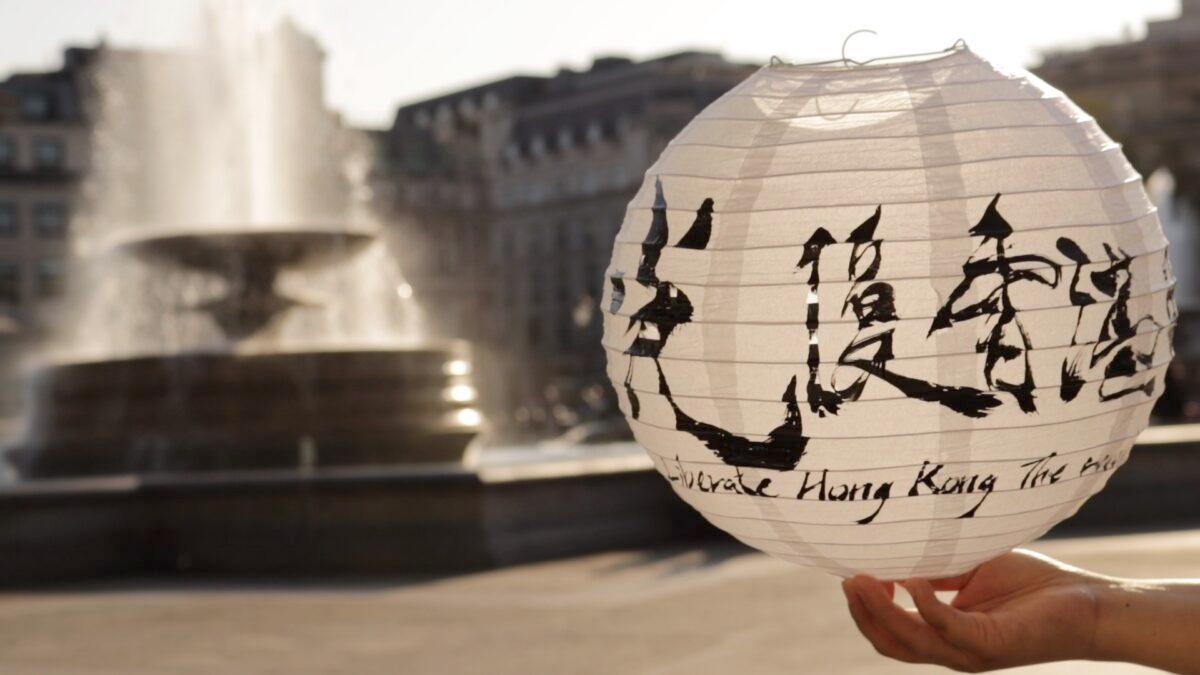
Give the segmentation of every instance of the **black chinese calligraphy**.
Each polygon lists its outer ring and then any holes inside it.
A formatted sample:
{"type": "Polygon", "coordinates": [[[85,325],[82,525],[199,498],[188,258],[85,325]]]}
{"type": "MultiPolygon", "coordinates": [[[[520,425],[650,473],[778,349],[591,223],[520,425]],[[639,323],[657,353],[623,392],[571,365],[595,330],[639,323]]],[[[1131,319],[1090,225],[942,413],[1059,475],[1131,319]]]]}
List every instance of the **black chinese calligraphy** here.
{"type": "MultiPolygon", "coordinates": [[[[786,411],[782,423],[770,432],[764,441],[756,441],[711,424],[696,420],[681,409],[671,392],[660,363],[655,361],[658,372],[659,392],[667,401],[674,412],[676,429],[685,432],[699,440],[728,465],[788,470],[794,469],[804,454],[808,441],[804,434],[796,393],[797,377],[792,377],[781,398],[786,405],[786,411]]],[[[767,485],[758,485],[760,491],[769,485],[769,480],[767,485]]]]}
{"type": "Polygon", "coordinates": [[[801,259],[796,266],[797,271],[809,267],[807,304],[805,325],[808,333],[808,344],[807,363],[809,378],[806,394],[810,409],[823,417],[826,411],[836,414],[841,401],[836,392],[827,391],[819,385],[820,347],[818,336],[819,322],[820,261],[825,248],[837,242],[826,229],[818,227],[805,243],[801,259]]]}
{"type": "MultiPolygon", "coordinates": [[[[667,204],[660,181],[656,181],[656,193],[651,226],[643,243],[637,282],[655,291],[654,298],[630,316],[629,329],[639,326],[638,334],[625,352],[630,358],[625,383],[632,418],[639,419],[640,405],[632,381],[634,359],[647,356],[654,364],[658,378],[658,393],[669,403],[675,418],[675,428],[698,439],[724,462],[731,465],[789,470],[794,469],[804,453],[808,438],[804,437],[796,393],[796,377],[792,378],[781,399],[786,408],[782,423],[768,434],[766,440],[756,441],[694,418],[680,407],[671,391],[658,359],[672,332],[679,326],[692,321],[693,306],[687,296],[675,285],[657,278],[657,265],[668,240],[667,204]]],[[[714,201],[706,197],[698,210],[692,226],[676,244],[676,248],[705,249],[711,237],[714,201]]]]}
{"type": "Polygon", "coordinates": [[[611,276],[610,281],[611,287],[609,313],[617,314],[624,303],[625,293],[625,286],[624,279],[619,276],[611,276]]]}
{"type": "Polygon", "coordinates": [[[712,198],[706,198],[699,208],[694,222],[692,226],[676,245],[679,248],[703,250],[707,247],[711,236],[713,216],[714,202],[712,198]]]}
{"type": "MultiPolygon", "coordinates": [[[[627,334],[636,331],[624,354],[629,357],[624,384],[631,418],[639,419],[642,407],[633,377],[637,361],[649,358],[655,370],[658,394],[668,405],[675,429],[695,438],[726,465],[785,471],[796,469],[810,447],[801,405],[820,418],[839,415],[846,404],[862,400],[874,380],[909,399],[937,405],[968,418],[985,418],[1010,397],[1024,414],[1037,412],[1036,387],[1030,356],[1032,342],[1020,315],[1021,287],[1030,284],[1057,290],[1079,309],[1070,347],[1077,348],[1063,364],[1060,391],[1063,402],[1076,398],[1089,371],[1103,372],[1099,398],[1103,403],[1136,393],[1153,394],[1154,379],[1128,381],[1152,367],[1154,350],[1138,350],[1133,340],[1148,323],[1159,328],[1152,316],[1131,317],[1132,257],[1119,248],[1104,243],[1107,263],[1095,263],[1075,241],[1064,237],[1055,242],[1060,255],[1075,266],[1066,285],[1061,259],[1014,250],[1013,228],[999,210],[1000,194],[992,198],[968,235],[979,240],[962,267],[962,277],[936,305],[925,336],[931,336],[974,320],[983,322],[972,337],[975,352],[981,355],[983,387],[924,379],[905,372],[904,355],[895,353],[904,305],[884,264],[888,246],[878,232],[887,215],[881,204],[840,241],[823,226],[809,232],[793,272],[804,275],[797,300],[804,300],[801,340],[807,336],[805,397],[798,396],[800,373],[791,374],[780,396],[779,422],[772,430],[731,430],[688,411],[687,395],[673,393],[661,357],[672,334],[694,320],[692,300],[675,284],[660,277],[660,262],[669,250],[707,250],[714,234],[715,200],[704,198],[689,229],[671,246],[667,202],[662,183],[656,180],[651,220],[637,263],[636,283],[653,294],[645,304],[628,314],[627,334]],[[830,314],[844,318],[854,331],[848,342],[837,345],[836,360],[822,359],[821,319],[830,314]],[[1095,342],[1079,338],[1085,308],[1109,303],[1095,342]],[[822,314],[822,301],[841,309],[822,314]],[[830,285],[839,289],[837,297],[828,298],[830,285]],[[839,260],[838,269],[830,270],[831,260],[839,260]]],[[[610,302],[612,313],[631,302],[627,276],[613,275],[610,302]]]]}
{"type": "MultiPolygon", "coordinates": [[[[624,353],[630,357],[624,384],[633,419],[640,416],[640,402],[632,383],[636,357],[648,357],[656,362],[673,331],[679,326],[692,321],[693,307],[689,298],[674,284],[659,279],[657,268],[663,250],[667,245],[669,234],[667,205],[660,180],[656,180],[651,224],[642,243],[636,280],[639,284],[655,292],[652,299],[630,315],[627,332],[637,328],[636,337],[624,353]]],[[[711,231],[713,200],[706,199],[697,213],[696,220],[679,245],[689,248],[703,248],[707,246],[711,231]]],[[[613,311],[623,303],[625,293],[624,280],[613,276],[613,311]]]]}
{"type": "Polygon", "coordinates": [[[1057,249],[1076,265],[1069,291],[1070,302],[1079,308],[1075,332],[1072,337],[1073,353],[1064,360],[1061,371],[1060,398],[1064,401],[1073,401],[1082,390],[1086,373],[1102,369],[1103,377],[1099,390],[1100,401],[1109,401],[1140,393],[1149,396],[1153,395],[1155,384],[1154,377],[1137,382],[1135,376],[1149,369],[1154,362],[1154,349],[1139,350],[1131,343],[1145,325],[1162,328],[1149,313],[1133,321],[1129,315],[1129,303],[1132,293],[1131,256],[1121,249],[1103,244],[1108,265],[1089,274],[1090,284],[1095,294],[1079,289],[1084,267],[1093,262],[1077,243],[1064,236],[1056,241],[1057,249]],[[1111,302],[1103,320],[1098,340],[1089,346],[1079,345],[1078,334],[1085,308],[1102,300],[1111,302]]]}
{"type": "Polygon", "coordinates": [[[851,311],[857,322],[858,332],[838,357],[837,365],[855,369],[856,374],[848,384],[840,387],[835,380],[828,389],[820,381],[819,370],[821,359],[818,335],[820,310],[820,259],[825,248],[837,242],[824,228],[818,228],[805,245],[802,256],[796,267],[800,270],[809,268],[806,321],[809,343],[807,362],[809,376],[807,398],[810,410],[817,415],[837,414],[842,403],[859,400],[869,379],[875,377],[895,388],[909,398],[938,404],[969,417],[981,417],[1001,403],[995,396],[971,387],[944,385],[906,376],[889,368],[887,363],[895,358],[893,348],[895,324],[898,320],[894,287],[889,283],[876,280],[882,261],[882,240],[874,236],[882,215],[881,205],[873,214],[850,233],[845,242],[852,245],[847,272],[851,287],[842,305],[842,317],[851,311]]]}
{"type": "Polygon", "coordinates": [[[928,336],[957,324],[984,316],[990,327],[986,336],[976,344],[977,351],[985,355],[983,376],[990,389],[1008,393],[1014,397],[1023,412],[1036,413],[1035,384],[1028,356],[1031,346],[1029,337],[1021,323],[1011,296],[1013,286],[1023,283],[1035,283],[1057,288],[1061,277],[1061,266],[1047,257],[1035,254],[1010,255],[1007,240],[1014,230],[996,208],[1002,195],[996,194],[977,223],[969,231],[970,236],[983,238],[981,244],[962,267],[964,278],[953,290],[932,321],[928,336]],[[982,299],[959,306],[960,302],[978,283],[984,292],[975,294],[982,299]]]}

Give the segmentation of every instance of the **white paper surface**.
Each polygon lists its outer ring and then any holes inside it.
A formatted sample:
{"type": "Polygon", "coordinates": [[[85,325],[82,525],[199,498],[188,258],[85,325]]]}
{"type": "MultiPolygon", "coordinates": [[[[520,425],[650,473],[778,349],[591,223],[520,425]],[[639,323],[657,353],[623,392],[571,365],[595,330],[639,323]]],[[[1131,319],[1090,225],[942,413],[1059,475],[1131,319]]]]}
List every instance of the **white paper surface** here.
{"type": "Polygon", "coordinates": [[[966,49],[928,61],[859,67],[766,66],[708,107],[681,132],[647,173],[616,240],[603,301],[608,369],[634,433],[679,496],[737,539],[775,556],[840,575],[865,572],[888,578],[952,576],[1038,536],[1075,512],[1124,463],[1157,398],[1170,357],[1174,283],[1157,214],[1121,150],[1077,105],[1027,72],[1001,70],[966,49]]]}

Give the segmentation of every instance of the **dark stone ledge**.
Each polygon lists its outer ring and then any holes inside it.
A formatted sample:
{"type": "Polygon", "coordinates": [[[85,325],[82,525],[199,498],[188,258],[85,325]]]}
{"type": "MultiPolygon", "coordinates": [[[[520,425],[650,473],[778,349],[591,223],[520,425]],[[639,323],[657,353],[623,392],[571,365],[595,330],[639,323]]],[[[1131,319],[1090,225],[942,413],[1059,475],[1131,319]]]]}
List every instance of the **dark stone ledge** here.
{"type": "MultiPolygon", "coordinates": [[[[310,471],[272,470],[32,481],[0,490],[0,583],[10,586],[137,574],[178,573],[231,576],[294,576],[443,574],[612,549],[645,546],[700,536],[722,536],[675,496],[643,454],[631,454],[488,466],[475,470],[455,464],[396,467],[351,467],[310,471]]],[[[1055,535],[1170,528],[1200,522],[1200,425],[1151,428],[1106,488],[1074,517],[1054,530],[1055,535]]]]}

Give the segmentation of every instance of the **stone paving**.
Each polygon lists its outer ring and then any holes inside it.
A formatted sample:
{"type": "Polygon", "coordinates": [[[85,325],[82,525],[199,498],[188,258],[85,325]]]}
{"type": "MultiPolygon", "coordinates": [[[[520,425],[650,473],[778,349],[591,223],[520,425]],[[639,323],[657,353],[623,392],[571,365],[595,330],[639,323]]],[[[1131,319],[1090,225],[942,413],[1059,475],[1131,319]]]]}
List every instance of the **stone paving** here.
{"type": "MultiPolygon", "coordinates": [[[[11,675],[258,673],[371,674],[415,673],[558,674],[855,673],[942,672],[883,660],[854,631],[835,578],[790,566],[722,540],[693,546],[609,553],[441,579],[335,583],[322,582],[248,583],[135,579],[48,591],[0,594],[0,673],[11,675]]],[[[1032,547],[1070,562],[1110,574],[1145,576],[1200,576],[1200,529],[1169,533],[1049,540],[1032,547]]],[[[1009,672],[1102,674],[1150,671],[1122,665],[1066,663],[1009,672]]]]}

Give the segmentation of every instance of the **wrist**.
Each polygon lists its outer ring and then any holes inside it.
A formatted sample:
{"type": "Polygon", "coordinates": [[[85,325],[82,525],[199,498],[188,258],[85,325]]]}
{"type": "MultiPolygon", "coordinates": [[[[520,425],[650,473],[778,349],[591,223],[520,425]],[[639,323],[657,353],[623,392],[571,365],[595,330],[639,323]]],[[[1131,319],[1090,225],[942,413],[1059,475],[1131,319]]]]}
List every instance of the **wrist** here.
{"type": "Polygon", "coordinates": [[[1139,661],[1135,643],[1130,638],[1129,626],[1131,618],[1136,611],[1134,605],[1138,591],[1131,580],[1099,577],[1088,581],[1096,598],[1095,624],[1090,658],[1095,660],[1110,661],[1135,662],[1139,661]]]}

